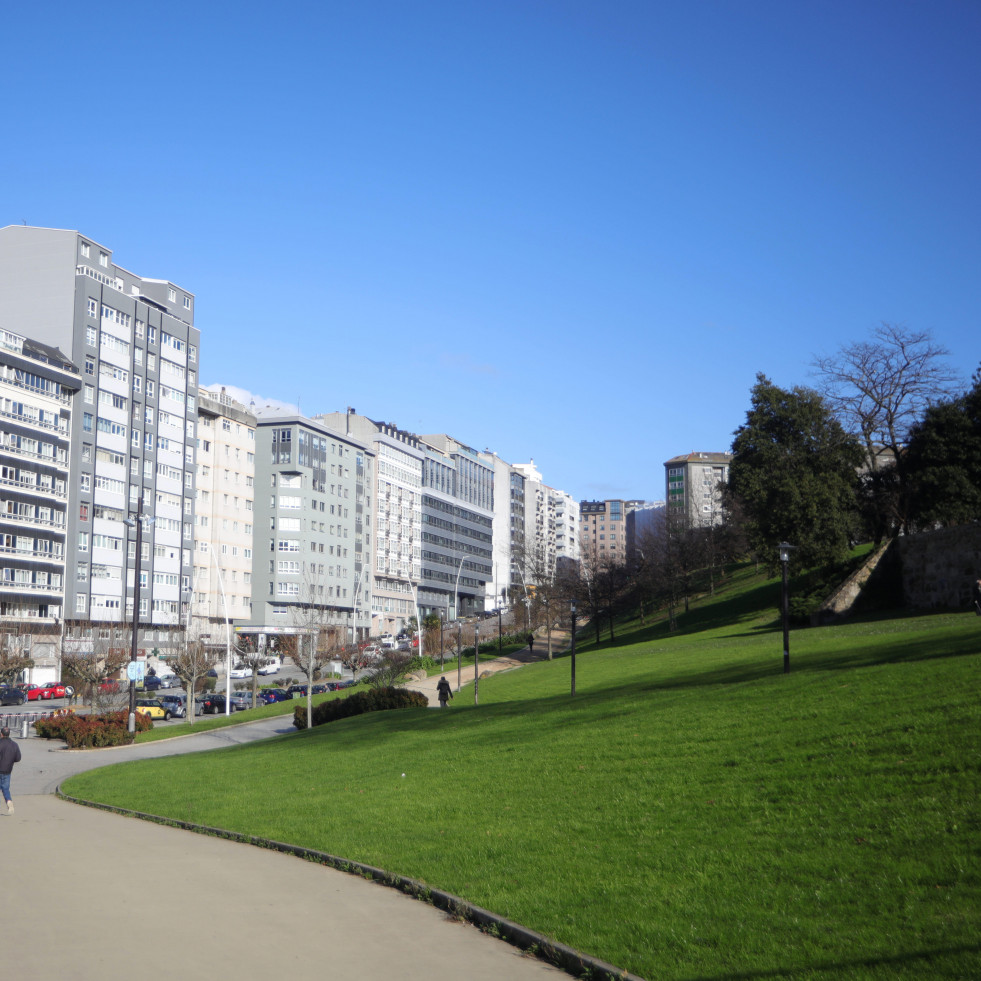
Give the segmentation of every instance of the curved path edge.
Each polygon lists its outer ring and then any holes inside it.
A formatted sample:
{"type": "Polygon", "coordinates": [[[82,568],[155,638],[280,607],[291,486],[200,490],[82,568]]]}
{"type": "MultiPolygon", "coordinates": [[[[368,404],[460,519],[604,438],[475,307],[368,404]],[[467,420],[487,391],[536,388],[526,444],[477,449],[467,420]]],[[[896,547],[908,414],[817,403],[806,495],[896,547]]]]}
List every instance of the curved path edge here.
{"type": "Polygon", "coordinates": [[[292,855],[306,861],[327,866],[397,890],[471,924],[585,981],[645,981],[645,979],[585,954],[458,897],[406,876],[397,875],[367,864],[343,858],[324,852],[266,838],[198,824],[73,797],[62,792],[59,786],[55,796],[68,802],[208,836],[216,837],[292,855]]]}

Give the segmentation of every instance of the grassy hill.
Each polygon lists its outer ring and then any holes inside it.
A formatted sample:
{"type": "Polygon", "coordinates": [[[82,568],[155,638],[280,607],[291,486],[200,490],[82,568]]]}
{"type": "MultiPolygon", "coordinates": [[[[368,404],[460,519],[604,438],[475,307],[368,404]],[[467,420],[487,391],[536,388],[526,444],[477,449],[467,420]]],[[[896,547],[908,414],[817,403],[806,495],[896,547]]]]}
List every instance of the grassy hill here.
{"type": "Polygon", "coordinates": [[[620,623],[615,647],[579,646],[576,699],[570,698],[568,657],[481,680],[479,707],[465,688],[448,711],[377,713],[259,744],[212,753],[127,764],[79,775],[65,786],[69,794],[309,846],[417,877],[650,980],[771,976],[821,978],[973,978],[981,976],[981,876],[979,872],[981,717],[978,700],[980,621],[966,614],[884,618],[791,634],[791,674],[782,675],[782,641],[775,609],[779,586],[743,568],[730,577],[723,591],[681,618],[681,630],[671,635],[664,624],[620,623]]]}

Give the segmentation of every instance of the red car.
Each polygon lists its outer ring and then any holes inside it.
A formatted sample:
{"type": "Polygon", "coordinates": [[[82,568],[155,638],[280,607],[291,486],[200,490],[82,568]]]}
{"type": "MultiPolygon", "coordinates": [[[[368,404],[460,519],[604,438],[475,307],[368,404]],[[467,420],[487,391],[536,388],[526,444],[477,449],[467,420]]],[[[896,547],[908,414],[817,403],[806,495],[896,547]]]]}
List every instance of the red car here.
{"type": "Polygon", "coordinates": [[[16,687],[25,692],[28,700],[38,700],[40,697],[41,687],[35,684],[18,684],[16,687]]]}
{"type": "Polygon", "coordinates": [[[38,690],[36,697],[40,699],[48,699],[68,697],[74,694],[74,689],[59,682],[41,686],[38,690]]]}

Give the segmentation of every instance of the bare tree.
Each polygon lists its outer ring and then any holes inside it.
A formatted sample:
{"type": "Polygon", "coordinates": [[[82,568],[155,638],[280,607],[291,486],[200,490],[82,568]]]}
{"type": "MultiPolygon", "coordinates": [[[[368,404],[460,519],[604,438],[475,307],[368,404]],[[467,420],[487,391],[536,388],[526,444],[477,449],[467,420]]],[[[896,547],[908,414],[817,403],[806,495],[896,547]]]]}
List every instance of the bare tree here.
{"type": "Polygon", "coordinates": [[[902,325],[884,323],[872,330],[872,339],[844,346],[833,355],[815,356],[812,367],[819,380],[818,390],[843,427],[861,438],[867,471],[874,472],[885,464],[896,468],[899,494],[889,500],[894,526],[908,530],[907,481],[903,460],[903,452],[911,428],[928,406],[950,395],[959,383],[959,377],[945,361],[951,352],[933,342],[931,331],[914,331],[902,325]]]}
{"type": "Polygon", "coordinates": [[[34,660],[27,654],[20,636],[4,633],[0,637],[0,682],[11,683],[24,671],[34,667],[34,660]]]}
{"type": "Polygon", "coordinates": [[[124,699],[128,705],[128,697],[123,686],[119,685],[117,676],[125,664],[129,662],[131,655],[130,631],[117,624],[100,624],[72,630],[63,635],[61,657],[63,677],[75,678],[80,686],[85,688],[89,703],[99,712],[122,710],[124,699]]]}
{"type": "Polygon", "coordinates": [[[170,662],[170,666],[181,682],[187,694],[187,720],[193,724],[195,717],[195,694],[208,673],[218,661],[218,649],[207,646],[200,637],[192,637],[185,634],[185,642],[182,648],[170,662]]]}

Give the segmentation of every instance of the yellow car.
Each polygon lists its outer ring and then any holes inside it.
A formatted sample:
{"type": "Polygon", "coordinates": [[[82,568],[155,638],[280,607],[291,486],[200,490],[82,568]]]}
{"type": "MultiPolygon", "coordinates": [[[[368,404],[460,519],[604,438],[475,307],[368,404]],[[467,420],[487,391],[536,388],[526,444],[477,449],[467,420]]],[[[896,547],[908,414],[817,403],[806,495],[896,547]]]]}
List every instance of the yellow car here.
{"type": "Polygon", "coordinates": [[[154,720],[161,719],[168,722],[172,717],[172,712],[164,706],[160,699],[143,698],[136,700],[136,711],[148,715],[154,720]]]}

